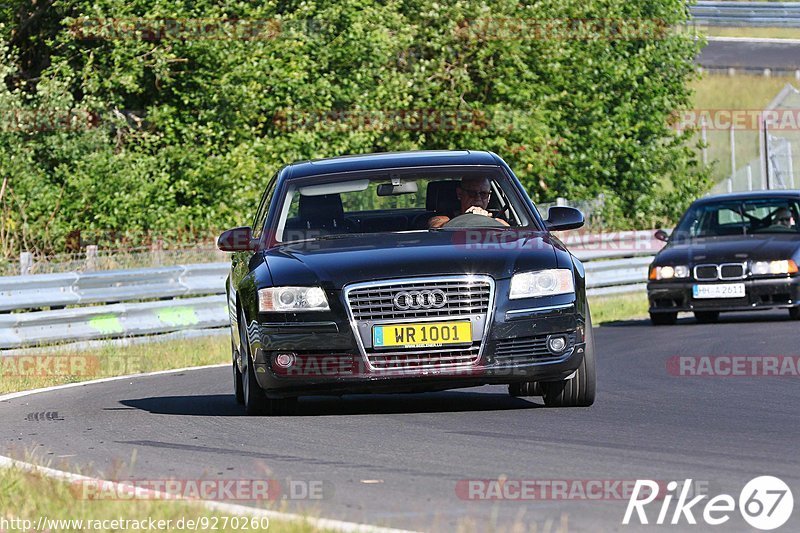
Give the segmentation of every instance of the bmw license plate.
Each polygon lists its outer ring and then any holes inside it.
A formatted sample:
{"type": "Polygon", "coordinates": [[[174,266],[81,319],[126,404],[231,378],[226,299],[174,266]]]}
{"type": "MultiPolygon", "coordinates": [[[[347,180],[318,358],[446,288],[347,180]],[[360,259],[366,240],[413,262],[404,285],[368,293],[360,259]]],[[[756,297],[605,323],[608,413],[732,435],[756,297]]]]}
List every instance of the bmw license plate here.
{"type": "Polygon", "coordinates": [[[699,285],[695,284],[693,287],[693,297],[696,299],[714,299],[737,298],[743,298],[746,296],[745,283],[734,283],[732,284],[721,284],[699,285]]]}
{"type": "Polygon", "coordinates": [[[373,327],[373,347],[378,348],[424,348],[429,347],[433,348],[447,345],[472,344],[472,334],[471,321],[456,321],[454,322],[441,322],[377,325],[373,327]]]}

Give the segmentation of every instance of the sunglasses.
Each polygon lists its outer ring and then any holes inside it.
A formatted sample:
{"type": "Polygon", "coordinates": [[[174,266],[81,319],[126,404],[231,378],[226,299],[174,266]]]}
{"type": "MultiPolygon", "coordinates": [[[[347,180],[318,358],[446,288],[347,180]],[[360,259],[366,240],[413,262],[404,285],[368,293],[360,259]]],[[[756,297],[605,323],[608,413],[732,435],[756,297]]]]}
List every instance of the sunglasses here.
{"type": "Polygon", "coordinates": [[[483,200],[489,199],[491,195],[491,191],[481,191],[466,189],[461,189],[463,193],[465,193],[468,197],[473,199],[480,198],[483,200]]]}

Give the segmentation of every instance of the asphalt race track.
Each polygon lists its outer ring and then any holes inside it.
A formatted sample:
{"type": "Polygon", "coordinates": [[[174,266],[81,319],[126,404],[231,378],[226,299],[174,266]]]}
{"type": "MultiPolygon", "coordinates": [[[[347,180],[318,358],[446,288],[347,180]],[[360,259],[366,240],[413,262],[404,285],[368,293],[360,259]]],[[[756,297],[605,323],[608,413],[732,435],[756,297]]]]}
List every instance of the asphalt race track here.
{"type": "MultiPolygon", "coordinates": [[[[682,377],[669,374],[667,362],[672,356],[799,356],[798,323],[789,321],[786,312],[724,315],[718,325],[699,325],[687,317],[674,327],[651,327],[647,321],[634,321],[597,328],[596,341],[599,354],[598,402],[588,409],[546,409],[539,399],[515,399],[499,386],[424,395],[385,395],[303,399],[297,417],[247,418],[230,394],[229,368],[219,368],[132,379],[49,392],[3,402],[0,407],[2,454],[22,459],[29,452],[57,467],[112,479],[243,479],[266,478],[288,483],[322,482],[322,499],[284,500],[286,510],[357,522],[419,530],[505,530],[516,522],[526,531],[557,531],[560,524],[568,524],[568,531],[634,531],[654,528],[621,525],[627,499],[589,501],[580,497],[521,501],[479,501],[462,499],[464,480],[506,479],[545,480],[693,480],[713,496],[726,492],[737,500],[744,483],[760,475],[777,475],[793,488],[796,508],[800,499],[800,418],[798,414],[799,377],[682,377]],[[64,420],[26,421],[27,414],[54,411],[64,420]]],[[[727,524],[714,528],[696,527],[692,530],[751,531],[736,510],[727,524]]],[[[800,514],[797,510],[781,531],[800,531],[800,514]]],[[[661,503],[648,508],[650,520],[655,521],[661,503]]],[[[686,522],[670,531],[690,529],[686,522]]],[[[694,514],[702,522],[702,509],[694,514]]]]}
{"type": "Polygon", "coordinates": [[[791,70],[800,69],[800,44],[741,41],[714,41],[710,40],[697,58],[697,64],[707,68],[729,68],[791,70]]]}

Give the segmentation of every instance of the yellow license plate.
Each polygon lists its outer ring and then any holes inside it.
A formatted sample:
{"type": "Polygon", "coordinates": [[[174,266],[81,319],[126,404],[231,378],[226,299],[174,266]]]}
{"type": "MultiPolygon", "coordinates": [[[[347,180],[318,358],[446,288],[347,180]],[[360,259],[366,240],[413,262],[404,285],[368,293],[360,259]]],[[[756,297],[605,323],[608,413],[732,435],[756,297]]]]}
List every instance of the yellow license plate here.
{"type": "Polygon", "coordinates": [[[459,321],[457,322],[440,322],[409,324],[379,325],[373,327],[373,347],[380,348],[400,347],[405,348],[438,347],[445,345],[460,344],[472,344],[471,322],[467,321],[459,321]]]}

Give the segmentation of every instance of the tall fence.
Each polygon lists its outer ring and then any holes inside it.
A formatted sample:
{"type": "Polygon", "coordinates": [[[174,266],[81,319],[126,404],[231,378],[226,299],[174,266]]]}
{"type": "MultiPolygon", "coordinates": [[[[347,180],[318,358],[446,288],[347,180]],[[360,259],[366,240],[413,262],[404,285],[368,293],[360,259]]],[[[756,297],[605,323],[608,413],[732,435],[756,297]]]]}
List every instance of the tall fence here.
{"type": "Polygon", "coordinates": [[[702,151],[702,160],[705,165],[715,164],[717,182],[710,192],[714,194],[771,189],[794,189],[800,187],[800,99],[800,91],[788,83],[764,110],[724,109],[690,111],[680,119],[680,127],[690,125],[696,128],[705,146],[702,151]]]}

